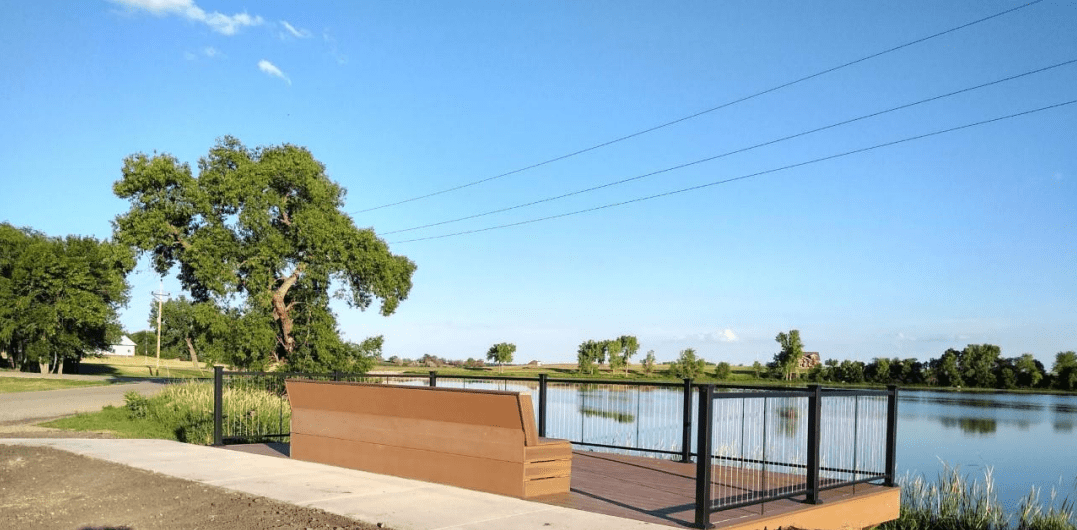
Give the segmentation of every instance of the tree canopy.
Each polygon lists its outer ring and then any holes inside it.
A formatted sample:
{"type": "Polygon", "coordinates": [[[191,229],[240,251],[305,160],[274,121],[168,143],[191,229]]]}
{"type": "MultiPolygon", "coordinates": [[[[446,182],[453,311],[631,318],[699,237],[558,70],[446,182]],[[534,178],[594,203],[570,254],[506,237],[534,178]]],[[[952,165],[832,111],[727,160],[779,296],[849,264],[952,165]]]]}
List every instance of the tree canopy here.
{"type": "Polygon", "coordinates": [[[793,373],[797,370],[800,360],[804,353],[799,331],[795,329],[788,332],[789,333],[782,332],[777,335],[775,339],[780,345],[781,349],[774,357],[774,365],[787,379],[792,377],[793,373]]]}
{"type": "Polygon", "coordinates": [[[695,350],[690,348],[681,351],[677,360],[671,365],[670,370],[676,377],[681,378],[694,379],[705,374],[706,364],[705,360],[701,358],[697,358],[695,350]]]}
{"type": "Polygon", "coordinates": [[[178,265],[178,278],[194,304],[211,303],[232,332],[227,336],[242,350],[232,350],[234,365],[257,367],[281,363],[300,370],[348,366],[354,356],[367,351],[360,345],[342,343],[329,303],[332,296],[344,299],[351,307],[365,310],[377,298],[382,315],[391,315],[410,292],[415,265],[405,257],[394,255],[372,229],[359,229],[342,209],[345,190],[326,176],[325,167],[304,148],[288,144],[249,149],[233,137],[223,137],[198,163],[198,175],[171,155],[133,154],[124,160],[122,178],[113,185],[115,195],[130,202],[130,210],[114,219],[115,240],[151,255],[156,271],[163,276],[178,265]]]}
{"type": "Polygon", "coordinates": [[[487,359],[494,362],[497,362],[499,366],[499,371],[503,371],[503,364],[512,362],[516,348],[516,344],[502,342],[491,346],[486,355],[487,359]]]}
{"type": "Polygon", "coordinates": [[[64,359],[79,359],[82,355],[106,349],[121,335],[117,310],[127,303],[129,288],[125,278],[135,265],[133,254],[124,246],[88,237],[68,236],[64,238],[50,237],[32,230],[16,228],[6,223],[0,223],[0,350],[6,351],[13,367],[23,369],[30,363],[38,363],[42,372],[52,371],[61,372],[64,359]]]}

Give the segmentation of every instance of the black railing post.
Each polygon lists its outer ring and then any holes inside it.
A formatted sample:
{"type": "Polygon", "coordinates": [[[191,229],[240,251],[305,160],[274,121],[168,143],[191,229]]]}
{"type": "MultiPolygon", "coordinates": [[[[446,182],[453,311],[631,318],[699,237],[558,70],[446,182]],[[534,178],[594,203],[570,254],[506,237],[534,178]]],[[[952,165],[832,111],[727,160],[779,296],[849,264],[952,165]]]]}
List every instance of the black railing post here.
{"type": "Polygon", "coordinates": [[[821,402],[821,385],[814,384],[809,386],[808,412],[807,455],[807,490],[806,502],[810,504],[817,504],[821,503],[820,494],[820,478],[821,402]]]}
{"type": "MultiPolygon", "coordinates": [[[[711,487],[712,475],[711,443],[713,432],[713,415],[712,410],[714,389],[713,385],[704,385],[699,387],[697,454],[696,465],[696,493],[695,522],[697,527],[706,529],[712,526],[710,522],[712,497],[711,487]]],[[[688,400],[689,406],[692,401],[688,400]]]]}
{"type": "Polygon", "coordinates": [[[214,399],[213,422],[213,446],[219,446],[223,445],[223,371],[223,366],[214,366],[214,399]]]}
{"type": "Polygon", "coordinates": [[[430,371],[429,374],[429,387],[436,387],[437,385],[437,371],[430,371]]]}
{"type": "Polygon", "coordinates": [[[341,381],[341,372],[337,371],[333,371],[331,376],[332,380],[332,381],[337,382],[341,381]]]}
{"type": "Polygon", "coordinates": [[[895,385],[888,385],[888,394],[887,423],[886,448],[886,470],[885,468],[886,476],[884,483],[885,486],[891,487],[895,486],[896,462],[897,430],[898,410],[898,387],[895,385]]]}
{"type": "Polygon", "coordinates": [[[539,374],[538,419],[538,432],[540,437],[546,437],[547,409],[547,374],[543,373],[539,374]]]}
{"type": "Polygon", "coordinates": [[[681,462],[690,462],[691,455],[692,417],[692,411],[691,407],[692,401],[692,379],[688,378],[683,378],[683,422],[682,439],[681,462]]]}

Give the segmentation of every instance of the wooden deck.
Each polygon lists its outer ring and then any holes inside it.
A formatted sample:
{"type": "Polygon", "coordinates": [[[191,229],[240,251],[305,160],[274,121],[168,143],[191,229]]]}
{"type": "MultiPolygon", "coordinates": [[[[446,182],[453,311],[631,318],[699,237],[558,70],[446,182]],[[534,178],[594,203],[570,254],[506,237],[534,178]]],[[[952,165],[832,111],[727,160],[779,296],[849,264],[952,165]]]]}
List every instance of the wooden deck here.
{"type": "MultiPolygon", "coordinates": [[[[569,493],[536,498],[531,500],[554,505],[676,527],[694,527],[695,505],[695,465],[656,459],[576,450],[573,455],[571,489],[569,493]]],[[[792,499],[715,512],[710,520],[715,527],[727,530],[740,530],[787,527],[818,529],[865,528],[898,517],[899,489],[866,484],[824,491],[820,505],[809,505],[792,499]]],[[[723,474],[720,467],[716,465],[713,481],[718,495],[727,494],[733,495],[755,487],[761,480],[757,472],[738,475],[723,474]]],[[[230,449],[287,457],[287,444],[254,444],[245,446],[226,446],[230,449]]],[[[778,473],[767,473],[766,480],[767,487],[777,487],[791,480],[789,476],[778,473]]]]}

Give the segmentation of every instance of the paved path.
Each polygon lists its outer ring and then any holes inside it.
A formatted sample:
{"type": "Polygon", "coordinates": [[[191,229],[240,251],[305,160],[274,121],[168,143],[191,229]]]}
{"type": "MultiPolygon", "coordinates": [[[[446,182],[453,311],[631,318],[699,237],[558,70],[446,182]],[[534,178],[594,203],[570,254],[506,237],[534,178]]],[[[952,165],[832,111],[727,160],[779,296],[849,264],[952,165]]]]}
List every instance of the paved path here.
{"type": "Polygon", "coordinates": [[[265,497],[301,506],[312,507],[373,524],[380,523],[397,530],[417,530],[466,529],[470,530],[569,529],[605,530],[624,529],[670,530],[670,527],[441,485],[302,461],[162,440],[14,439],[0,439],[0,444],[45,446],[189,480],[265,497]]]}
{"type": "Polygon", "coordinates": [[[148,382],[137,382],[88,387],[41,391],[8,393],[0,394],[0,424],[6,424],[48,419],[84,412],[97,412],[107,405],[122,405],[124,401],[123,397],[126,392],[135,391],[145,395],[151,395],[164,388],[164,383],[148,382]]]}

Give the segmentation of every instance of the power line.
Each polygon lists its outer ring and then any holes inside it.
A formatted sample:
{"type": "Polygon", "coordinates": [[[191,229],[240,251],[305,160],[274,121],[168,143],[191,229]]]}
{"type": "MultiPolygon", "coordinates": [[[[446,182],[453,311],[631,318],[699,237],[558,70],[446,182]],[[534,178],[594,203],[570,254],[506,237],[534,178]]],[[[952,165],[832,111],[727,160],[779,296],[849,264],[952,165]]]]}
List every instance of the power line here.
{"type": "Polygon", "coordinates": [[[871,118],[923,104],[1032,75],[1075,63],[1077,59],[1071,60],[954,91],[838,122],[731,151],[643,174],[529,202],[448,220],[391,231],[382,233],[388,235],[448,224],[531,206],[622,184],[677,170],[763,147],[871,118]]]}
{"type": "Polygon", "coordinates": [[[924,37],[881,51],[860,58],[792,81],[670,121],[566,154],[510,171],[426,194],[352,212],[354,214],[364,213],[416,201],[463,189],[516,174],[573,157],[677,124],[740,103],[831,73],[862,62],[866,61],[973,26],[992,19],[1006,15],[1042,2],[1044,0],[1034,0],[1028,3],[924,37]]]}
{"type": "Polygon", "coordinates": [[[414,239],[394,241],[389,244],[406,243],[445,238],[482,232],[524,225],[596,211],[645,201],[748,179],[777,172],[800,167],[922,139],[1044,111],[1062,107],[1077,103],[1077,99],[1065,102],[945,129],[862,148],[749,174],[657,194],[549,216],[482,228],[414,239]]]}

